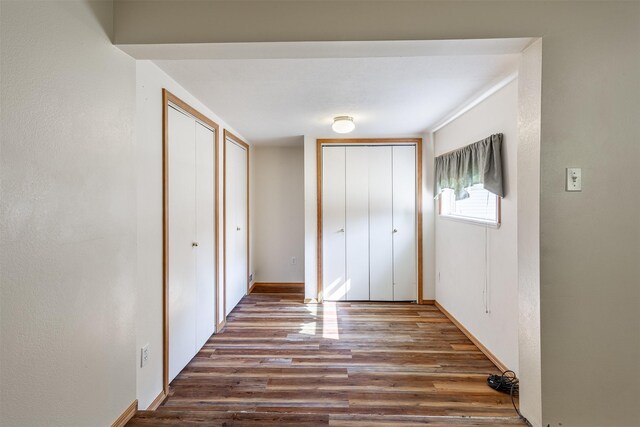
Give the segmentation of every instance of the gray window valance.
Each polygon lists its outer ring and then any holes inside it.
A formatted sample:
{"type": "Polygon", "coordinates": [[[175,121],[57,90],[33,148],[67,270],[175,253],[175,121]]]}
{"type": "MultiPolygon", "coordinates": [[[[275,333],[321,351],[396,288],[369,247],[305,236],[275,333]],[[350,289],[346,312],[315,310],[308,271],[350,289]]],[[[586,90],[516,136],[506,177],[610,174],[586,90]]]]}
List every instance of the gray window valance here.
{"type": "Polygon", "coordinates": [[[501,147],[503,138],[503,133],[492,135],[485,139],[437,157],[435,159],[436,195],[444,189],[453,189],[457,200],[461,200],[470,196],[465,189],[475,184],[483,184],[484,188],[500,197],[504,197],[502,169],[501,147]]]}

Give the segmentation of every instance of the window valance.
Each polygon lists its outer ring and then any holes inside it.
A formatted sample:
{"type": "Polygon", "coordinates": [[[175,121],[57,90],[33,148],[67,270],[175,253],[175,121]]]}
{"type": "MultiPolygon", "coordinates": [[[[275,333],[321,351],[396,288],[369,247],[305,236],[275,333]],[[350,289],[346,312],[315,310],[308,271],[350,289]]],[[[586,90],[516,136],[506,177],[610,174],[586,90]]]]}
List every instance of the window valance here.
{"type": "Polygon", "coordinates": [[[500,197],[504,197],[502,169],[501,147],[503,138],[503,133],[492,135],[485,139],[442,155],[435,158],[435,165],[436,195],[445,189],[453,189],[457,201],[470,197],[465,189],[477,184],[483,184],[484,188],[500,197]]]}

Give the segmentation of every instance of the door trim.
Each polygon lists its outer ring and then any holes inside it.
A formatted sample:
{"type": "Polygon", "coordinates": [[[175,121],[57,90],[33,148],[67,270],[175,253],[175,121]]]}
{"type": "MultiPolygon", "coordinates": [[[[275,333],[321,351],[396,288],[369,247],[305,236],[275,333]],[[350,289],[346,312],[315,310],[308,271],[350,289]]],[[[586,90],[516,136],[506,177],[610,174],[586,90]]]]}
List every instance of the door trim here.
{"type": "Polygon", "coordinates": [[[316,139],[316,169],[317,191],[317,297],[319,302],[323,302],[323,282],[322,269],[323,265],[322,226],[322,147],[333,145],[412,145],[416,147],[416,195],[417,219],[417,304],[423,304],[423,238],[422,225],[423,221],[422,194],[422,138],[340,138],[336,139],[316,139]]]}
{"type": "Polygon", "coordinates": [[[220,324],[224,327],[226,323],[226,294],[227,282],[226,265],[227,261],[226,254],[226,184],[227,180],[226,169],[226,154],[227,140],[230,140],[246,149],[247,153],[246,171],[247,177],[247,190],[246,188],[247,200],[246,227],[247,233],[247,253],[246,290],[245,295],[249,293],[250,248],[249,244],[250,240],[250,230],[249,226],[250,210],[250,199],[249,195],[250,185],[249,177],[250,155],[250,145],[228,130],[224,128],[223,157],[223,210],[224,214],[223,219],[223,257],[224,261],[223,270],[223,319],[220,324]]]}
{"type": "Polygon", "coordinates": [[[162,142],[163,146],[162,159],[162,175],[163,187],[162,192],[163,206],[162,210],[163,224],[163,284],[162,288],[163,298],[163,391],[166,396],[169,392],[169,317],[168,308],[169,274],[168,207],[169,196],[168,191],[169,174],[168,163],[168,115],[169,103],[173,104],[210,128],[214,131],[214,151],[215,155],[214,164],[214,180],[215,192],[214,196],[215,224],[215,261],[216,273],[214,286],[216,298],[216,320],[215,331],[218,332],[217,325],[219,261],[219,171],[219,155],[218,151],[219,143],[219,125],[163,87],[162,92],[162,142]]]}

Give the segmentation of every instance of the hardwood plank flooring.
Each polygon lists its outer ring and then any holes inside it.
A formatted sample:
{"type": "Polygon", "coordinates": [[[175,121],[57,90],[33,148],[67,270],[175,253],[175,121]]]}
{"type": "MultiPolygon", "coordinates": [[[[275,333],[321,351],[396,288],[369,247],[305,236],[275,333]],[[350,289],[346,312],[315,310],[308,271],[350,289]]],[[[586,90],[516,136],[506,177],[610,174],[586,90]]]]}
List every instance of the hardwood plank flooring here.
{"type": "Polygon", "coordinates": [[[156,411],[140,411],[127,426],[186,425],[232,426],[402,426],[426,425],[439,426],[525,426],[515,413],[509,396],[494,391],[486,385],[487,374],[500,372],[435,306],[400,303],[369,303],[365,302],[304,304],[301,287],[274,290],[273,286],[257,287],[229,315],[225,329],[212,337],[172,383],[169,396],[156,411]]]}

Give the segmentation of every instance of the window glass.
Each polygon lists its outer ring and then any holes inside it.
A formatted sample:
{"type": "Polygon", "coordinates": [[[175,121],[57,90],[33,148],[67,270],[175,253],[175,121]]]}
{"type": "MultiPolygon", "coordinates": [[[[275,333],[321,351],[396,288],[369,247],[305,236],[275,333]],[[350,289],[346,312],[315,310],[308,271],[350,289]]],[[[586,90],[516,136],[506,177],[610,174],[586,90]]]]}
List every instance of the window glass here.
{"type": "Polygon", "coordinates": [[[441,199],[440,214],[446,216],[471,219],[493,223],[498,223],[498,196],[484,189],[481,183],[465,189],[469,194],[468,198],[456,201],[453,190],[449,189],[445,189],[440,195],[441,199]]]}

